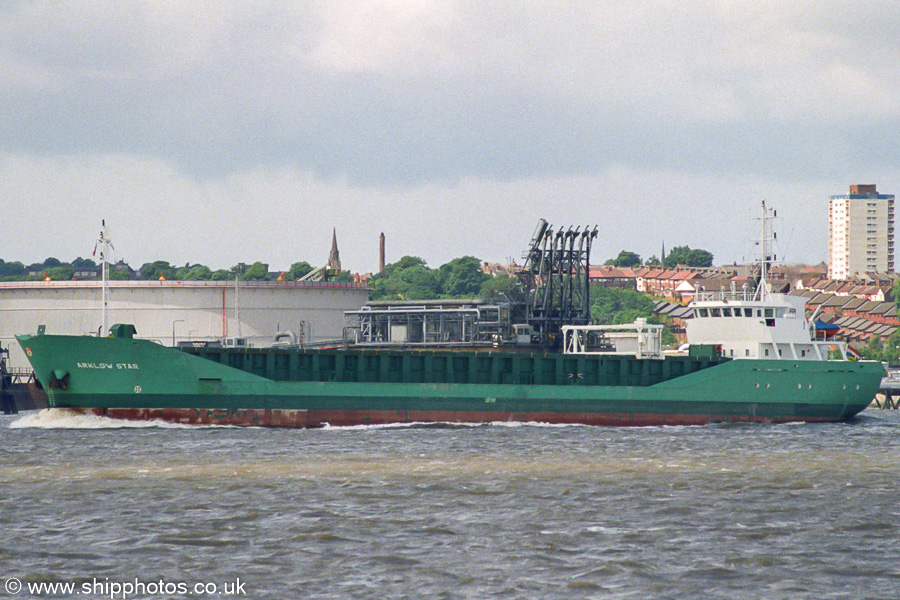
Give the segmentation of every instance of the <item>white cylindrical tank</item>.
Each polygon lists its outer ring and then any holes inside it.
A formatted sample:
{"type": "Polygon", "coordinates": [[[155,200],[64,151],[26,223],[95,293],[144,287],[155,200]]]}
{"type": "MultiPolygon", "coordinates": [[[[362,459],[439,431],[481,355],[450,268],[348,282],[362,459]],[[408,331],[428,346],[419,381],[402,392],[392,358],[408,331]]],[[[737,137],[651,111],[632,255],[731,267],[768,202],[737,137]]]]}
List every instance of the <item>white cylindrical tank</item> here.
{"type": "MultiPolygon", "coordinates": [[[[136,325],[138,337],[155,340],[167,346],[190,340],[216,340],[239,337],[246,338],[250,345],[270,345],[277,332],[293,331],[301,343],[308,343],[342,339],[343,312],[361,308],[368,299],[369,288],[362,284],[322,282],[192,281],[109,281],[108,323],[130,323],[136,325]]],[[[16,334],[35,333],[39,325],[46,325],[47,334],[97,335],[102,326],[102,283],[98,281],[52,281],[48,282],[0,282],[0,344],[10,349],[11,366],[23,367],[28,365],[14,338],[16,334]]]]}

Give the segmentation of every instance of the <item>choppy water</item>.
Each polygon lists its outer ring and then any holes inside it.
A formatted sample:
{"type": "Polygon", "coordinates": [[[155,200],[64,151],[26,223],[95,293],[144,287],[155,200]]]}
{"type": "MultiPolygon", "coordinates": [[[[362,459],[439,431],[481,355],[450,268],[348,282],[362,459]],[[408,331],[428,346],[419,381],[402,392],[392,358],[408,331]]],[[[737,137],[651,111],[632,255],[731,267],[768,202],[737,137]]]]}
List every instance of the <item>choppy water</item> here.
{"type": "MultiPolygon", "coordinates": [[[[12,576],[24,583],[20,598],[30,597],[26,585],[35,582],[202,582],[221,586],[240,580],[248,598],[535,598],[900,598],[900,453],[900,413],[869,410],[851,424],[723,426],[625,429],[572,426],[421,426],[282,431],[259,429],[113,426],[118,422],[37,414],[0,418],[0,588],[12,576]]],[[[82,599],[110,597],[109,589],[96,588],[82,599]]],[[[127,597],[164,598],[174,594],[134,594],[127,597]]]]}

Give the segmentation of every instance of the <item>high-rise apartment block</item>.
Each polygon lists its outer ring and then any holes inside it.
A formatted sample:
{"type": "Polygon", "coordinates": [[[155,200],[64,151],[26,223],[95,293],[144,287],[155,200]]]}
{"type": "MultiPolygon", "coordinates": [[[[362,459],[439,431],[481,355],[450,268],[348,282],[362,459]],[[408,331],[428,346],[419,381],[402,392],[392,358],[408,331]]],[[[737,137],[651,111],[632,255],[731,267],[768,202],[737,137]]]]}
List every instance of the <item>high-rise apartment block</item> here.
{"type": "Polygon", "coordinates": [[[894,272],[894,195],[879,194],[876,190],[876,185],[850,185],[849,194],[829,196],[829,279],[847,280],[856,272],[894,272]]]}

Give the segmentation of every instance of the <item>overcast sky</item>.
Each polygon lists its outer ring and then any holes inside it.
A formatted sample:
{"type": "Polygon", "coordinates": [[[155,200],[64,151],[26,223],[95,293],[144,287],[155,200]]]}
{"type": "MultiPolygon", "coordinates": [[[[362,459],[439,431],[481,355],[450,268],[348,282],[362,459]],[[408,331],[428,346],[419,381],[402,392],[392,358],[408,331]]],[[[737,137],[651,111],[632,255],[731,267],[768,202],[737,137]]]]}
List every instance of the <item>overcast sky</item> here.
{"type": "Polygon", "coordinates": [[[827,254],[827,198],[855,183],[876,183],[880,193],[900,193],[900,7],[895,0],[855,2],[807,1],[528,2],[380,1],[123,2],[76,0],[65,2],[3,2],[0,7],[0,259],[31,262],[91,255],[101,219],[107,219],[118,257],[135,266],[158,259],[221,268],[262,259],[275,271],[298,261],[324,264],[336,227],[343,265],[357,273],[376,269],[378,234],[386,233],[388,263],[412,253],[435,267],[462,254],[500,262],[520,257],[540,216],[557,225],[600,225],[594,263],[631,249],[646,258],[678,244],[709,249],[719,264],[753,258],[751,217],[763,199],[778,209],[780,256],[790,262],[820,262],[827,254]]]}

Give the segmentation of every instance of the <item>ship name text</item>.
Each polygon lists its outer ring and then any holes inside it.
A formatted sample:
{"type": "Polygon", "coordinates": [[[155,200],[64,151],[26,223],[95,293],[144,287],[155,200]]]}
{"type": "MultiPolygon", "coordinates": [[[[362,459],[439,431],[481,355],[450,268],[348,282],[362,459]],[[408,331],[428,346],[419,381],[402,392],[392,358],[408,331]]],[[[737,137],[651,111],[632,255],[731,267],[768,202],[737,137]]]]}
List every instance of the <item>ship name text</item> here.
{"type": "Polygon", "coordinates": [[[81,362],[77,362],[77,368],[85,369],[108,370],[139,370],[139,365],[132,363],[103,363],[81,362]]]}

